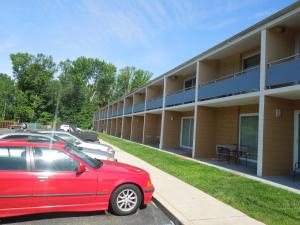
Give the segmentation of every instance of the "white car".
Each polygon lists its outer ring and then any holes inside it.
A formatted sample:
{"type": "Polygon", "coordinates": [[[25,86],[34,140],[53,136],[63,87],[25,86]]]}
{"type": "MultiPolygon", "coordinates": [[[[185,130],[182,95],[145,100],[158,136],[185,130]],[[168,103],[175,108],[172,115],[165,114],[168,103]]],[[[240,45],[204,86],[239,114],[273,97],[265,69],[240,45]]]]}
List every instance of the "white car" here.
{"type": "MultiPolygon", "coordinates": [[[[8,133],[2,134],[0,135],[0,139],[25,139],[29,141],[36,142],[53,142],[62,141],[67,143],[72,146],[74,145],[56,135],[51,134],[51,135],[44,133],[44,134],[25,132],[15,132],[13,133],[8,133]]],[[[112,154],[106,151],[102,151],[98,149],[79,148],[80,151],[93,158],[104,160],[116,161],[116,160],[112,154]]]]}
{"type": "Polygon", "coordinates": [[[49,130],[51,131],[39,131],[39,133],[46,134],[52,134],[57,136],[65,140],[70,143],[71,143],[80,148],[80,147],[83,148],[92,150],[92,149],[104,151],[109,153],[113,155],[114,157],[115,151],[111,146],[102,144],[99,142],[86,142],[79,138],[67,132],[59,131],[53,131],[49,130]]]}
{"type": "Polygon", "coordinates": [[[62,130],[66,132],[70,132],[72,128],[69,126],[71,125],[63,124],[61,125],[60,126],[60,130],[62,130]]]}

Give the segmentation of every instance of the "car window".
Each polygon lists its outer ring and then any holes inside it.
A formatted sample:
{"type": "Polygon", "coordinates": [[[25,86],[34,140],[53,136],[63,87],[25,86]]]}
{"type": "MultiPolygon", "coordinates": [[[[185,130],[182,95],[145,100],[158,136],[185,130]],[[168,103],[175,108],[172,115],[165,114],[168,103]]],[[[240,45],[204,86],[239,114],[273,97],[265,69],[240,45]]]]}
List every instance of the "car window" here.
{"type": "Polygon", "coordinates": [[[48,137],[36,136],[28,136],[28,141],[35,142],[33,141],[44,142],[48,142],[52,140],[48,137]]]}
{"type": "Polygon", "coordinates": [[[77,140],[77,139],[71,136],[64,134],[57,134],[58,136],[69,143],[75,144],[77,140]]]}
{"type": "Polygon", "coordinates": [[[60,172],[67,171],[77,171],[78,166],[78,162],[68,155],[62,151],[57,150],[55,149],[45,148],[35,147],[34,149],[33,147],[33,152],[35,168],[36,171],[58,171],[56,172],[62,171],[60,172]]]}
{"type": "Polygon", "coordinates": [[[0,147],[0,170],[21,171],[25,171],[27,170],[26,159],[27,155],[26,154],[26,147],[0,147]]]}
{"type": "Polygon", "coordinates": [[[4,139],[25,139],[29,136],[25,135],[9,135],[3,138],[4,139]]]}

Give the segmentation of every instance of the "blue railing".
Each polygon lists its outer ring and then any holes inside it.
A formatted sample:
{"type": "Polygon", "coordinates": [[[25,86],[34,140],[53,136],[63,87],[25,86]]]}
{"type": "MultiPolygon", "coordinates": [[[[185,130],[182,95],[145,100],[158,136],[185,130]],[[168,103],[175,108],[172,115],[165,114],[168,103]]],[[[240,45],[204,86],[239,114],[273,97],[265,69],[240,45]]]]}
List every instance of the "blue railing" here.
{"type": "Polygon", "coordinates": [[[134,105],[133,110],[134,113],[144,111],[145,109],[145,103],[142,103],[134,105]]]}
{"type": "Polygon", "coordinates": [[[116,117],[118,113],[117,111],[113,111],[112,113],[112,117],[116,117]]]}
{"type": "Polygon", "coordinates": [[[107,115],[107,118],[111,118],[112,117],[112,113],[110,111],[107,115]]]}
{"type": "Polygon", "coordinates": [[[122,116],[123,114],[123,109],[119,109],[117,114],[118,116],[122,116]]]}
{"type": "Polygon", "coordinates": [[[178,91],[173,94],[166,96],[165,103],[166,106],[178,105],[188,103],[194,102],[195,100],[195,89],[194,87],[187,90],[182,90],[178,91]]]}
{"type": "Polygon", "coordinates": [[[132,112],[132,107],[127,107],[126,109],[125,107],[124,114],[131,114],[132,112]]]}
{"type": "Polygon", "coordinates": [[[238,74],[209,83],[203,85],[199,87],[199,91],[198,98],[200,101],[210,99],[228,96],[257,91],[259,91],[260,85],[260,72],[259,67],[255,67],[246,71],[241,72],[238,74]]]}
{"type": "Polygon", "coordinates": [[[277,85],[292,85],[299,82],[300,80],[300,55],[296,56],[292,56],[284,59],[282,59],[274,63],[269,64],[268,67],[267,72],[266,85],[267,87],[271,87],[277,85]]]}
{"type": "Polygon", "coordinates": [[[161,97],[147,101],[146,105],[146,109],[149,110],[155,109],[162,108],[163,104],[163,98],[161,97]]]}

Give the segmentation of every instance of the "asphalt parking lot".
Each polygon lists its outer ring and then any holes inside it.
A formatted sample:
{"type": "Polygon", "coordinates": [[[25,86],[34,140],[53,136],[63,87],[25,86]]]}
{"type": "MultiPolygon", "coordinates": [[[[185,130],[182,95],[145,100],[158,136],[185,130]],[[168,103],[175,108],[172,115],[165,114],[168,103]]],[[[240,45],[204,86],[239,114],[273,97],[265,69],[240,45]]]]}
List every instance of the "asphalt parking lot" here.
{"type": "Polygon", "coordinates": [[[100,212],[76,213],[55,213],[41,214],[9,218],[0,220],[0,224],[21,225],[61,225],[59,224],[68,225],[131,225],[171,225],[173,224],[169,218],[153,203],[151,202],[146,209],[138,210],[137,214],[122,217],[113,215],[107,212],[102,211],[100,212]]]}

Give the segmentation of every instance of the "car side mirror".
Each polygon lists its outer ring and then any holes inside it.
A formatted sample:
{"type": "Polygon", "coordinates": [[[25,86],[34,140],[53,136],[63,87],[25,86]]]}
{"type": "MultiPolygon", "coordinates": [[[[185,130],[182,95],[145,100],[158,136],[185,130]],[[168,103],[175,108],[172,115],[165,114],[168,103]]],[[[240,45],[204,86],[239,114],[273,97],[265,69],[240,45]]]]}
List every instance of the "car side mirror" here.
{"type": "Polygon", "coordinates": [[[75,141],[76,146],[77,145],[81,144],[81,142],[79,141],[75,141]]]}
{"type": "Polygon", "coordinates": [[[85,165],[81,164],[80,163],[77,169],[77,175],[79,175],[85,172],[86,170],[86,169],[85,165]]]}

